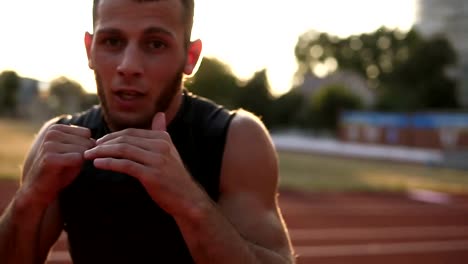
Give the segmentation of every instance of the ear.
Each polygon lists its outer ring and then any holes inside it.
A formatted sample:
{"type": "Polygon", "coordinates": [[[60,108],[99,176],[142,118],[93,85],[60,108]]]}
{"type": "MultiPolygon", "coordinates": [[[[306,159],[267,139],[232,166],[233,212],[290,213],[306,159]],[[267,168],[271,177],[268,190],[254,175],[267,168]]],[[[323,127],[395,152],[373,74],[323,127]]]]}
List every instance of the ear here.
{"type": "Polygon", "coordinates": [[[202,41],[198,39],[196,40],[191,42],[188,47],[186,63],[184,69],[184,73],[187,75],[191,75],[196,67],[202,52],[202,41]]]}
{"type": "Polygon", "coordinates": [[[88,65],[90,69],[93,69],[94,66],[93,65],[91,57],[91,49],[93,40],[93,36],[91,33],[87,32],[86,31],[84,38],[85,45],[88,61],[88,65]]]}

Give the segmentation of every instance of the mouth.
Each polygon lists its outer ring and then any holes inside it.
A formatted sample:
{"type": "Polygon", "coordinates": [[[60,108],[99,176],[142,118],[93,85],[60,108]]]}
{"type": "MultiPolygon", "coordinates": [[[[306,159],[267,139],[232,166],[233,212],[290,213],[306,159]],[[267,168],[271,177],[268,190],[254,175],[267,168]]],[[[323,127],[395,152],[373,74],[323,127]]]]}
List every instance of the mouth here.
{"type": "Polygon", "coordinates": [[[121,100],[125,101],[129,101],[136,100],[144,96],[144,94],[139,92],[133,91],[127,91],[123,90],[115,93],[116,96],[121,100]]]}
{"type": "Polygon", "coordinates": [[[130,111],[132,112],[138,110],[136,109],[141,109],[142,105],[144,105],[145,101],[145,95],[144,93],[133,90],[118,90],[113,93],[114,102],[116,107],[122,111],[130,111]]]}

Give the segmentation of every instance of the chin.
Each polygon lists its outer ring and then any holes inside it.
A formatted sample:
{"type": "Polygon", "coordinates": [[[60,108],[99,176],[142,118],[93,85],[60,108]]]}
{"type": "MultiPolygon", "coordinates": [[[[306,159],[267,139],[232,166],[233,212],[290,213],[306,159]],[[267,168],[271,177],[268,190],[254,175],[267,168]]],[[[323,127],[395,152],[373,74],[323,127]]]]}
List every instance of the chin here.
{"type": "Polygon", "coordinates": [[[108,124],[109,128],[116,131],[125,129],[130,128],[147,129],[151,129],[152,119],[153,115],[144,114],[138,113],[114,113],[110,114],[105,112],[105,119],[108,124]]]}

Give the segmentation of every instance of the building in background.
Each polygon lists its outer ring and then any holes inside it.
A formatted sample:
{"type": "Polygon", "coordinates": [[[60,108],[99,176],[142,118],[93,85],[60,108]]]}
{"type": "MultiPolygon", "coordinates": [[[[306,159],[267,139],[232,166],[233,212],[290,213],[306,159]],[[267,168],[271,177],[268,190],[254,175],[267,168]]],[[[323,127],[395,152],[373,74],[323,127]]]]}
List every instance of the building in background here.
{"type": "Polygon", "coordinates": [[[39,83],[36,79],[21,77],[20,78],[19,88],[17,92],[17,116],[23,118],[27,118],[31,117],[36,110],[35,108],[37,103],[39,99],[39,92],[38,83],[39,83]]]}
{"type": "Polygon", "coordinates": [[[370,107],[374,104],[376,100],[376,96],[375,94],[368,85],[366,79],[359,75],[350,71],[342,70],[343,71],[338,71],[328,75],[322,78],[316,76],[309,72],[305,74],[303,82],[297,89],[305,96],[310,97],[317,93],[319,90],[331,85],[342,85],[356,95],[359,96],[363,103],[365,107],[370,107]]]}
{"type": "Polygon", "coordinates": [[[468,0],[417,0],[417,9],[416,28],[425,36],[430,36],[436,34],[443,34],[450,40],[458,54],[458,65],[455,71],[456,76],[459,81],[459,102],[466,108],[468,108],[468,0]]]}

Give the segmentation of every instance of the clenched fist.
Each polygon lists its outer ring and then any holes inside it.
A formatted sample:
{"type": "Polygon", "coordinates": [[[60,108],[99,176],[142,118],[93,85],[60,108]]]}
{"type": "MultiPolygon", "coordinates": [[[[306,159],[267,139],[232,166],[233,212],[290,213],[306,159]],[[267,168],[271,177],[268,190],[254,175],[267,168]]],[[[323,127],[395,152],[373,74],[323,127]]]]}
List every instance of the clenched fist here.
{"type": "Polygon", "coordinates": [[[28,189],[34,196],[39,201],[47,204],[56,199],[59,192],[76,178],[80,171],[84,161],[84,152],[96,145],[95,140],[91,138],[91,131],[87,128],[58,124],[53,124],[41,133],[35,144],[36,151],[32,151],[24,169],[22,187],[28,189]]]}

